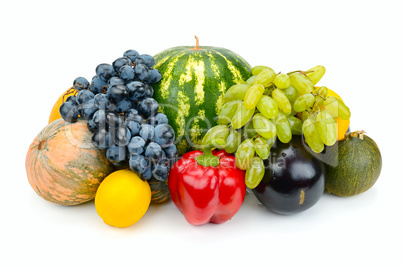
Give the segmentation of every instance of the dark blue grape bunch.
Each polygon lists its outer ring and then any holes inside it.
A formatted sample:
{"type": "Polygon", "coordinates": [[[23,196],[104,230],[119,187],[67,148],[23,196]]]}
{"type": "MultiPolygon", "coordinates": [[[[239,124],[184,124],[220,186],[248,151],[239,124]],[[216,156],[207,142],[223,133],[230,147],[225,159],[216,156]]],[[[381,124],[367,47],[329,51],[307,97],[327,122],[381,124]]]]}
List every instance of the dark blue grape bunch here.
{"type": "Polygon", "coordinates": [[[162,77],[158,70],[152,68],[156,61],[151,55],[141,54],[134,50],[127,50],[122,57],[117,58],[112,64],[101,63],[95,69],[95,74],[90,83],[83,77],[76,78],[70,92],[75,92],[75,96],[69,96],[60,107],[60,114],[65,121],[73,123],[77,121],[79,117],[86,119],[88,128],[93,134],[92,141],[95,147],[104,151],[108,160],[117,166],[128,165],[130,169],[138,173],[145,181],[152,177],[161,181],[166,181],[170,169],[177,159],[178,155],[177,149],[174,143],[175,139],[175,132],[168,123],[167,115],[158,112],[159,104],[152,98],[154,91],[151,85],[159,82],[162,77]]]}

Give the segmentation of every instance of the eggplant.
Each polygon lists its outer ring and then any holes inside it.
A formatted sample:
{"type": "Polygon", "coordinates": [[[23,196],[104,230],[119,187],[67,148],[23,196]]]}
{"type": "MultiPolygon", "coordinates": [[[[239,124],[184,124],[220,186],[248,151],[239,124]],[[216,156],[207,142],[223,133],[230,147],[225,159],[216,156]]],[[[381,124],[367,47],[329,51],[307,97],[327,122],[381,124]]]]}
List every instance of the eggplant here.
{"type": "Polygon", "coordinates": [[[264,162],[266,169],[265,174],[259,185],[253,189],[253,193],[257,198],[267,209],[276,213],[285,215],[297,213],[306,210],[315,205],[324,193],[325,185],[325,168],[324,164],[306,149],[306,145],[301,136],[293,136],[291,142],[284,144],[277,139],[270,152],[270,157],[264,162]]]}

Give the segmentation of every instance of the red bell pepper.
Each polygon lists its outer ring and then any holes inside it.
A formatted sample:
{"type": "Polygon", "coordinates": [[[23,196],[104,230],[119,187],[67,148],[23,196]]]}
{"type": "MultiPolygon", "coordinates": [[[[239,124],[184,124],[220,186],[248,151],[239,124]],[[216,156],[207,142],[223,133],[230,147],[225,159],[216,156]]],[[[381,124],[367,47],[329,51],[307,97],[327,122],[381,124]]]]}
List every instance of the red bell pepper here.
{"type": "Polygon", "coordinates": [[[223,151],[211,151],[211,147],[206,147],[203,151],[194,151],[184,154],[173,166],[170,172],[168,180],[168,184],[172,200],[178,209],[181,211],[188,223],[195,225],[201,225],[209,222],[216,223],[223,223],[231,219],[237,212],[243,203],[246,191],[245,178],[245,171],[241,170],[236,167],[235,157],[223,151]]]}

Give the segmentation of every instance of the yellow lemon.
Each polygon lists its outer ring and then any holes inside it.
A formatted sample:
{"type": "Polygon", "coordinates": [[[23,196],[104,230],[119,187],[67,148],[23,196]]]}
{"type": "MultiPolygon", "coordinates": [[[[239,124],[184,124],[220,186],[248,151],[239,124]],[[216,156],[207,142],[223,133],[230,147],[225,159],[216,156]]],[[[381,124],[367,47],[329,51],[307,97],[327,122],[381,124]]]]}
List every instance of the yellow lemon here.
{"type": "Polygon", "coordinates": [[[143,181],[136,173],[130,170],[120,170],[112,173],[103,180],[98,189],[95,198],[95,207],[98,214],[106,224],[118,227],[127,227],[132,225],[142,218],[148,209],[151,201],[151,190],[147,181],[143,181]]]}

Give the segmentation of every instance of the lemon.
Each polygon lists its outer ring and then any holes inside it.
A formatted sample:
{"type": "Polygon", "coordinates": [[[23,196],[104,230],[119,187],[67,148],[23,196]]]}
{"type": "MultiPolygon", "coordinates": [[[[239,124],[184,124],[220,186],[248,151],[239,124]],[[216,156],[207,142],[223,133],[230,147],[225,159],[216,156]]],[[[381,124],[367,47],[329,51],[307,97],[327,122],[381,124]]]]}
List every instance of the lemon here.
{"type": "Polygon", "coordinates": [[[128,170],[120,170],[112,173],[105,178],[101,183],[97,191],[95,198],[95,207],[98,214],[106,224],[117,227],[127,227],[132,225],[142,218],[148,209],[151,201],[151,190],[148,182],[142,180],[135,172],[128,170]]]}

